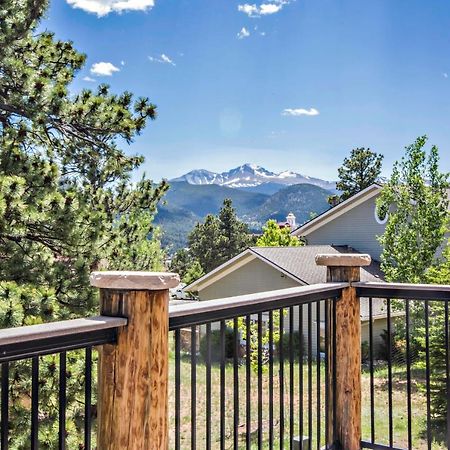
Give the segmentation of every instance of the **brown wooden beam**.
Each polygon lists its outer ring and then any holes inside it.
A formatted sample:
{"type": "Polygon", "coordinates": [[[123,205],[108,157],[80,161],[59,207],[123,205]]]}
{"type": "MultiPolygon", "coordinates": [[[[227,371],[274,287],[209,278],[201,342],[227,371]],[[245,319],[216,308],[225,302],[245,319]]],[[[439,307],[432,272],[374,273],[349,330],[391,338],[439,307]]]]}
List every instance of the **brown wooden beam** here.
{"type": "Polygon", "coordinates": [[[337,441],[344,450],[359,450],[361,446],[361,330],[360,303],[355,290],[351,283],[360,281],[360,267],[369,265],[371,261],[370,255],[352,254],[329,254],[316,256],[316,264],[327,267],[327,282],[349,282],[349,286],[343,289],[341,296],[335,303],[328,302],[327,314],[328,332],[329,339],[327,352],[328,358],[328,393],[329,405],[328,414],[329,420],[326,432],[327,444],[331,444],[337,441]]]}
{"type": "Polygon", "coordinates": [[[127,272],[96,272],[91,275],[91,284],[100,288],[100,309],[102,315],[126,317],[128,324],[119,331],[117,345],[103,345],[100,350],[99,367],[98,418],[98,448],[102,450],[168,450],[168,310],[169,288],[179,285],[178,275],[167,273],[127,272]]]}

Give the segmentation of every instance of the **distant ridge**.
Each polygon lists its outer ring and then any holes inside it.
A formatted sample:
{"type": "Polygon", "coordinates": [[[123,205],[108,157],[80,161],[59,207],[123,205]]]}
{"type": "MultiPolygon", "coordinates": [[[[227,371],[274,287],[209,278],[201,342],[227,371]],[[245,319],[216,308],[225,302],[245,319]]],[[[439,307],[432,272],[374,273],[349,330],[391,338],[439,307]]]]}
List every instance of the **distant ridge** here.
{"type": "Polygon", "coordinates": [[[239,218],[248,224],[252,231],[259,232],[268,219],[274,219],[281,222],[285,221],[287,214],[293,212],[297,219],[297,224],[301,224],[310,218],[312,214],[319,214],[329,207],[327,201],[330,191],[314,185],[308,184],[285,185],[273,183],[262,184],[254,187],[238,188],[233,188],[216,184],[191,184],[186,181],[170,181],[170,188],[159,205],[158,212],[155,217],[155,224],[161,227],[163,245],[171,251],[187,246],[187,236],[197,222],[201,222],[208,213],[217,214],[220,209],[225,198],[230,198],[239,218]],[[271,192],[260,192],[264,188],[270,188],[271,192]]]}
{"type": "MultiPolygon", "coordinates": [[[[240,189],[253,188],[270,182],[270,188],[266,189],[271,193],[275,192],[278,185],[278,190],[286,186],[298,184],[311,184],[333,192],[336,190],[336,183],[334,182],[307,176],[288,170],[279,173],[275,173],[255,164],[247,163],[225,172],[219,173],[212,172],[204,169],[195,169],[179,177],[175,178],[169,181],[176,182],[185,182],[195,185],[217,185],[240,189]]],[[[259,192],[266,192],[262,188],[259,192]]]]}

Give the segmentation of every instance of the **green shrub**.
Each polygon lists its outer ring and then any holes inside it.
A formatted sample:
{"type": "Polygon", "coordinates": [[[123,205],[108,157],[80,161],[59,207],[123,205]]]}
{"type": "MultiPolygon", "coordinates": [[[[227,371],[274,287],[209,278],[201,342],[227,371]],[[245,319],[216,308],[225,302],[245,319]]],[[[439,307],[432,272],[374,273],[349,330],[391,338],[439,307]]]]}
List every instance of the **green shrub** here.
{"type": "MultiPolygon", "coordinates": [[[[295,331],[292,333],[293,351],[295,360],[298,360],[301,347],[303,350],[303,356],[307,355],[306,354],[305,349],[305,341],[302,335],[299,331],[295,331]]],[[[283,355],[285,359],[289,356],[290,342],[290,334],[284,332],[281,339],[276,342],[276,350],[278,355],[280,352],[280,346],[281,348],[280,342],[282,342],[283,355]]]]}
{"type": "MultiPolygon", "coordinates": [[[[210,335],[211,345],[211,361],[216,362],[220,361],[221,356],[220,335],[220,330],[212,330],[210,335]]],[[[225,328],[225,358],[232,358],[234,354],[234,346],[233,331],[229,328],[225,328]]],[[[199,349],[201,357],[206,361],[207,353],[207,339],[206,334],[201,337],[200,344],[200,349],[199,349]]]]}

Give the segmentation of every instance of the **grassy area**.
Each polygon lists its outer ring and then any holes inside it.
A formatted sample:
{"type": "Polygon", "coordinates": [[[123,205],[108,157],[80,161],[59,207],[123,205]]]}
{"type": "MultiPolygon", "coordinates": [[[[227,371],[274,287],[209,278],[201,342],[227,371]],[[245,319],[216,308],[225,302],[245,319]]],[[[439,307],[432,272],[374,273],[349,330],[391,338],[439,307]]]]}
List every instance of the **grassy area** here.
{"type": "MultiPolygon", "coordinates": [[[[294,392],[292,413],[294,418],[293,436],[297,436],[299,432],[300,400],[299,387],[300,374],[303,373],[303,435],[308,435],[309,420],[308,413],[308,402],[311,401],[312,448],[317,448],[317,436],[320,431],[320,445],[324,444],[325,411],[324,406],[325,390],[323,362],[320,368],[320,390],[317,389],[317,366],[313,364],[309,381],[307,365],[301,370],[298,363],[293,363],[293,388],[294,392]],[[320,427],[317,420],[318,410],[317,395],[319,391],[321,399],[320,418],[320,427]],[[312,398],[308,400],[307,387],[310,380],[312,387],[312,398]]],[[[393,416],[394,446],[407,448],[407,412],[405,370],[397,367],[393,369],[393,416]]],[[[388,418],[388,399],[387,370],[381,369],[375,373],[375,426],[377,443],[388,444],[389,423],[388,418]]],[[[191,448],[191,366],[188,357],[181,360],[181,448],[186,449],[191,448]]],[[[426,411],[425,397],[417,386],[421,374],[415,371],[412,398],[412,415],[413,449],[427,448],[423,435],[425,429],[426,411]]],[[[197,444],[197,449],[204,446],[206,431],[206,366],[199,361],[196,368],[197,386],[197,394],[195,399],[197,444]]],[[[212,420],[211,426],[212,448],[218,448],[220,436],[220,398],[219,394],[220,380],[220,367],[216,364],[212,368],[212,420]]],[[[225,428],[226,448],[233,448],[233,390],[233,365],[227,363],[225,379],[225,428]]],[[[242,448],[245,448],[246,424],[246,367],[242,366],[238,369],[239,417],[239,435],[242,448]]],[[[362,397],[363,439],[370,440],[370,377],[368,372],[362,372],[362,397]]],[[[275,444],[280,441],[280,401],[279,364],[274,365],[273,395],[274,425],[275,444]]],[[[263,392],[263,430],[264,448],[268,448],[269,424],[269,376],[266,370],[262,379],[263,392]]],[[[290,411],[289,393],[290,387],[290,367],[286,360],[284,367],[284,413],[285,429],[284,442],[289,443],[290,429],[289,425],[290,411]]],[[[251,423],[252,437],[255,449],[258,429],[257,414],[257,374],[251,371],[251,423]]],[[[174,362],[172,358],[170,374],[170,417],[171,443],[170,448],[174,448],[174,401],[175,397],[174,380],[174,362]]],[[[433,443],[433,449],[445,449],[445,444],[433,443]]]]}

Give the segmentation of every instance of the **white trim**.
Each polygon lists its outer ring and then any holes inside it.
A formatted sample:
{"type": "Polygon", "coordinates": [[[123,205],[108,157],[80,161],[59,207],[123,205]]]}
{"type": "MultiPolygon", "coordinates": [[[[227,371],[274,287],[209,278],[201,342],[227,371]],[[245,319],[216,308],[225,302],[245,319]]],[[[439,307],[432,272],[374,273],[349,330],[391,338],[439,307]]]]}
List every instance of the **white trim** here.
{"type": "Polygon", "coordinates": [[[311,233],[357,206],[378,195],[382,187],[377,184],[372,184],[372,185],[322,214],[303,225],[292,232],[293,236],[301,237],[306,236],[311,233]]]}
{"type": "Polygon", "coordinates": [[[377,205],[375,205],[374,210],[374,215],[375,219],[378,224],[383,225],[387,223],[388,219],[388,214],[386,211],[385,217],[382,219],[380,218],[378,214],[378,210],[377,205]]]}
{"type": "Polygon", "coordinates": [[[261,255],[249,248],[235,257],[208,273],[184,288],[185,291],[190,292],[203,290],[218,280],[226,276],[250,262],[257,259],[275,269],[301,285],[308,285],[304,281],[290,273],[261,255]]]}

